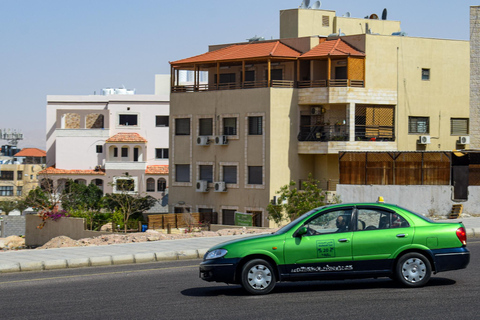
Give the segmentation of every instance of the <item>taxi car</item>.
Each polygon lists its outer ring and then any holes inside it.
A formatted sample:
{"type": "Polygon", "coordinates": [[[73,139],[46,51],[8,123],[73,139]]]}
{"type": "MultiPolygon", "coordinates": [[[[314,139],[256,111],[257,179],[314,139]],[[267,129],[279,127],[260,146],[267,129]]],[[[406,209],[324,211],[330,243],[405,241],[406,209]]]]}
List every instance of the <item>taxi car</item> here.
{"type": "Polygon", "coordinates": [[[462,223],[447,223],[435,222],[424,216],[395,205],[378,203],[340,204],[321,207],[310,211],[271,234],[258,235],[222,243],[209,249],[200,265],[200,278],[204,280],[242,285],[245,290],[252,294],[267,294],[281,281],[320,280],[389,277],[398,281],[406,287],[420,287],[428,282],[432,273],[466,268],[470,260],[466,232],[462,223]]]}

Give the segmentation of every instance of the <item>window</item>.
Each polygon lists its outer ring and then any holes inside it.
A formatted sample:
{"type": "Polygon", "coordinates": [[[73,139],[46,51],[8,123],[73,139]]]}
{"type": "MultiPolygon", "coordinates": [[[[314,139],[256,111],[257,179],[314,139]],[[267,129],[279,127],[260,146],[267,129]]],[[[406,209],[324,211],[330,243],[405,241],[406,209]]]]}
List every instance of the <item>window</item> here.
{"type": "Polygon", "coordinates": [[[124,157],[128,157],[128,147],[122,147],[121,150],[121,156],[124,157]]]}
{"type": "Polygon", "coordinates": [[[190,135],[190,118],[177,118],[179,119],[175,119],[175,135],[190,135]]]}
{"type": "Polygon", "coordinates": [[[114,147],[113,152],[113,157],[118,157],[118,148],[116,147],[114,147]]]}
{"type": "Polygon", "coordinates": [[[213,119],[211,118],[201,118],[203,119],[199,119],[199,135],[202,136],[211,136],[213,133],[213,119]]]}
{"type": "Polygon", "coordinates": [[[152,178],[148,178],[146,184],[146,191],[149,192],[154,192],[155,190],[155,179],[152,178]]]}
{"type": "Polygon", "coordinates": [[[200,174],[200,180],[205,180],[210,183],[213,182],[213,166],[211,165],[201,165],[199,166],[200,174]]]}
{"type": "Polygon", "coordinates": [[[103,146],[101,145],[96,145],[96,153],[103,153],[103,146]]]}
{"type": "Polygon", "coordinates": [[[225,183],[236,184],[237,184],[237,167],[235,166],[223,166],[223,180],[225,183]]]}
{"type": "Polygon", "coordinates": [[[323,15],[322,18],[322,27],[329,27],[329,16],[323,15]]]}
{"type": "Polygon", "coordinates": [[[17,180],[22,180],[23,178],[23,171],[17,171],[17,180]]]}
{"type": "Polygon", "coordinates": [[[166,180],[163,178],[159,178],[157,181],[157,191],[162,192],[166,190],[166,180]]]}
{"type": "Polygon", "coordinates": [[[17,189],[16,196],[22,196],[22,191],[23,187],[21,186],[17,186],[17,189]]]}
{"type": "Polygon", "coordinates": [[[116,190],[118,191],[129,192],[133,192],[135,189],[135,183],[133,179],[121,178],[123,179],[117,179],[116,182],[116,190]]]}
{"type": "Polygon", "coordinates": [[[451,135],[468,135],[469,133],[469,119],[467,118],[451,118],[451,135]]]}
{"type": "MultiPolygon", "coordinates": [[[[220,76],[219,83],[223,84],[224,83],[235,83],[235,73],[222,73],[224,74],[220,74],[220,76]]],[[[214,82],[217,83],[217,74],[215,74],[214,77],[214,82]]]]}
{"type": "Polygon", "coordinates": [[[119,125],[122,126],[136,126],[138,125],[137,118],[138,116],[135,114],[120,114],[119,117],[119,125]]]}
{"type": "Polygon", "coordinates": [[[430,81],[430,69],[428,69],[422,68],[422,80],[428,81],[429,79],[430,81]]]}
{"type": "Polygon", "coordinates": [[[225,135],[236,135],[237,133],[237,118],[223,118],[223,124],[224,128],[223,133],[225,135]]]}
{"type": "Polygon", "coordinates": [[[0,186],[0,196],[13,196],[13,186],[0,186]]]}
{"type": "MultiPolygon", "coordinates": [[[[313,236],[321,234],[332,233],[347,232],[352,231],[350,222],[352,213],[352,208],[346,208],[344,209],[327,212],[316,216],[312,219],[306,222],[304,226],[308,229],[306,236],[313,236]]],[[[331,252],[327,251],[320,251],[318,255],[325,257],[331,256],[331,252]]]]}
{"type": "Polygon", "coordinates": [[[157,148],[155,149],[156,155],[156,159],[168,159],[169,157],[169,149],[167,148],[157,148]]]}
{"type": "Polygon", "coordinates": [[[367,209],[360,209],[358,212],[358,217],[357,230],[372,230],[381,229],[398,228],[409,227],[409,223],[401,216],[395,213],[377,210],[367,209]]]}
{"type": "Polygon", "coordinates": [[[409,117],[409,133],[412,134],[420,134],[429,133],[429,118],[427,117],[409,117]]]}
{"type": "Polygon", "coordinates": [[[255,117],[248,117],[248,134],[251,135],[262,135],[262,118],[261,116],[257,116],[255,117]]]}
{"type": "Polygon", "coordinates": [[[222,224],[225,225],[234,225],[235,223],[235,211],[237,210],[223,209],[222,212],[222,224]]]}
{"type": "Polygon", "coordinates": [[[156,127],[168,127],[169,125],[169,116],[156,116],[156,127]]]}
{"type": "Polygon", "coordinates": [[[0,171],[0,180],[8,180],[13,181],[14,179],[14,172],[12,171],[0,171]]]}
{"type": "Polygon", "coordinates": [[[190,182],[190,165],[188,164],[177,164],[175,168],[175,181],[178,182],[190,182]]]}
{"type": "Polygon", "coordinates": [[[249,166],[248,169],[248,184],[261,184],[263,183],[263,179],[262,166],[249,166]]]}

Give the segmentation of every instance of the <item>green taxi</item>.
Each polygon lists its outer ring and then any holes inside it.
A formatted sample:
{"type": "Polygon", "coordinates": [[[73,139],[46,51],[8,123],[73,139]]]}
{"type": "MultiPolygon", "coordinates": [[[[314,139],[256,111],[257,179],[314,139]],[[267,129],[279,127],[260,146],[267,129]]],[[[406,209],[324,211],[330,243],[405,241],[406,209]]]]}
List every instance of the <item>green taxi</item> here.
{"type": "Polygon", "coordinates": [[[466,248],[467,240],[466,232],[462,223],[445,223],[435,222],[421,215],[395,205],[378,203],[338,204],[317,208],[305,214],[273,233],[249,237],[222,243],[209,249],[200,265],[200,276],[202,280],[242,285],[245,290],[252,294],[265,294],[270,292],[278,281],[320,280],[389,277],[408,287],[420,287],[428,282],[432,273],[466,268],[470,260],[470,251],[466,248]]]}

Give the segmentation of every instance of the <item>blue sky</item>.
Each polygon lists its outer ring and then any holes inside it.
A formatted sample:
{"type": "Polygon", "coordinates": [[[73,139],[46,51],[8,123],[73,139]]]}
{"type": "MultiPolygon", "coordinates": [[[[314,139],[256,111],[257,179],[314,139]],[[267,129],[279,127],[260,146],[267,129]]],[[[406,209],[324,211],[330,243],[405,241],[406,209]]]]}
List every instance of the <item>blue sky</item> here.
{"type": "MultiPolygon", "coordinates": [[[[120,87],[135,88],[138,94],[154,94],[154,74],[170,73],[169,62],[206,52],[209,44],[240,42],[257,35],[270,39],[279,37],[279,10],[297,8],[302,0],[205,0],[201,1],[143,0],[130,1],[112,0],[0,0],[0,129],[10,128],[20,130],[26,138],[18,146],[45,148],[46,95],[88,95],[107,87],[120,87]]],[[[469,11],[471,5],[480,5],[472,1],[391,1],[323,0],[321,9],[336,11],[338,16],[350,12],[352,17],[362,18],[375,12],[379,17],[385,7],[388,11],[388,20],[400,20],[402,28],[409,36],[469,40],[469,11]]]]}

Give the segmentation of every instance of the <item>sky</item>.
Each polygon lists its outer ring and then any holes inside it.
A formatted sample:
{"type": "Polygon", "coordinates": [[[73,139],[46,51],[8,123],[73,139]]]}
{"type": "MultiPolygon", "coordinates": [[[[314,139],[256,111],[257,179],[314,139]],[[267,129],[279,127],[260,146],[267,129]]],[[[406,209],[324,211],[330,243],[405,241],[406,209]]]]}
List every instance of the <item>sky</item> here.
{"type": "MultiPolygon", "coordinates": [[[[13,129],[24,134],[24,140],[19,142],[19,147],[35,147],[45,150],[46,104],[46,95],[82,95],[99,94],[102,88],[124,86],[129,89],[136,89],[136,94],[154,94],[154,74],[170,74],[169,62],[193,56],[208,51],[208,45],[241,42],[254,36],[261,36],[267,39],[278,39],[280,10],[298,8],[302,0],[205,0],[201,1],[143,0],[0,0],[0,129],[13,129]]],[[[419,0],[390,1],[324,0],[320,9],[335,11],[340,17],[349,11],[354,18],[362,18],[373,13],[381,16],[383,9],[387,8],[387,19],[401,21],[402,31],[413,37],[420,37],[469,40],[469,16],[470,6],[480,4],[473,1],[419,0]]],[[[0,145],[8,142],[0,139],[0,145]]]]}

